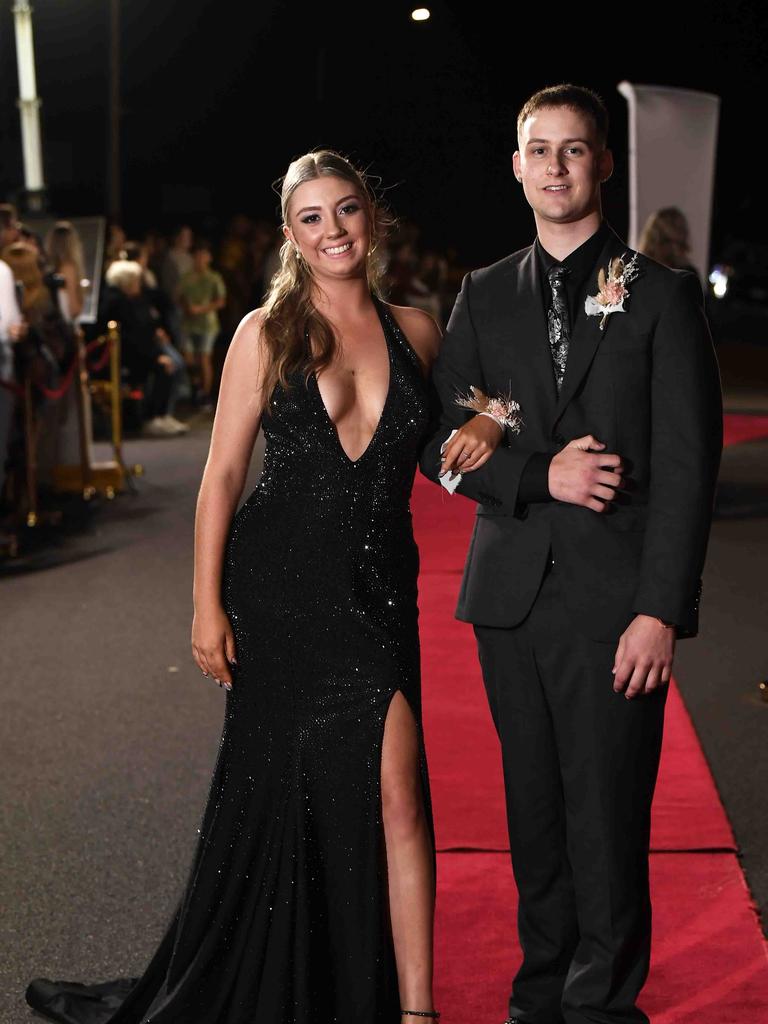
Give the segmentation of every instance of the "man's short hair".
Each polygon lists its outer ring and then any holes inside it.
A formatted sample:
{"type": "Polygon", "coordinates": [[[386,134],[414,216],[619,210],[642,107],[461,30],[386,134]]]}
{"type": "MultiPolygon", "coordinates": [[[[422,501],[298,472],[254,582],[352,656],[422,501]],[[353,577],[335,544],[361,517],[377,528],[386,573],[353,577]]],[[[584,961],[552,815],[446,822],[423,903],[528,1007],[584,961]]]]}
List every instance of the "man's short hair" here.
{"type": "Polygon", "coordinates": [[[609,115],[602,99],[596,92],[588,88],[567,83],[547,87],[533,94],[522,107],[517,118],[517,127],[518,139],[522,136],[523,127],[527,119],[540,110],[550,108],[567,107],[577,111],[590,118],[594,124],[599,141],[603,146],[607,145],[609,126],[609,115]]]}
{"type": "Polygon", "coordinates": [[[204,239],[199,239],[195,241],[190,250],[191,254],[198,252],[205,251],[212,255],[212,248],[210,243],[204,239]]]}

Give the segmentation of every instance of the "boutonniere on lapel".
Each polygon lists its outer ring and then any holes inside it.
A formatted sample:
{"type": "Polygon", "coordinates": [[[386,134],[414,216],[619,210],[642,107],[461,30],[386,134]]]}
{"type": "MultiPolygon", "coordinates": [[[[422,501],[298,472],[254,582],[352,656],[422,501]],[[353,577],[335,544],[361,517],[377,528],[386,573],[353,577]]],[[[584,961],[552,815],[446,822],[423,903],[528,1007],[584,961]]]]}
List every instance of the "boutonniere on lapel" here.
{"type": "Polygon", "coordinates": [[[456,399],[456,404],[493,419],[503,428],[509,428],[514,434],[518,434],[522,428],[523,424],[520,405],[509,395],[490,397],[474,386],[470,386],[470,394],[464,396],[459,394],[456,399]]]}
{"type": "Polygon", "coordinates": [[[585,303],[585,314],[592,316],[602,316],[599,325],[602,331],[609,315],[616,312],[624,312],[624,300],[629,294],[628,284],[640,273],[637,264],[638,254],[634,253],[630,260],[626,262],[626,256],[612,258],[609,263],[607,276],[604,268],[600,268],[598,275],[598,293],[594,296],[588,296],[585,303]]]}

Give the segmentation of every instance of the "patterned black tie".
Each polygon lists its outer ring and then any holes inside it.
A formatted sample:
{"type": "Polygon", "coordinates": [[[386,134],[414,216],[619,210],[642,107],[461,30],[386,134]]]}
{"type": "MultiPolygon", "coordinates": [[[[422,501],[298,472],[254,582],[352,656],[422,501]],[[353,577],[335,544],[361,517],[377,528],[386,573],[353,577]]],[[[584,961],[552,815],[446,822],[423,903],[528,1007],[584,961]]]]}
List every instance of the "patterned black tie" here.
{"type": "Polygon", "coordinates": [[[547,272],[552,294],[552,300],[547,313],[548,332],[553,364],[556,387],[559,395],[563,382],[568,356],[570,338],[570,328],[567,298],[564,280],[568,272],[567,268],[560,265],[555,265],[547,272]]]}

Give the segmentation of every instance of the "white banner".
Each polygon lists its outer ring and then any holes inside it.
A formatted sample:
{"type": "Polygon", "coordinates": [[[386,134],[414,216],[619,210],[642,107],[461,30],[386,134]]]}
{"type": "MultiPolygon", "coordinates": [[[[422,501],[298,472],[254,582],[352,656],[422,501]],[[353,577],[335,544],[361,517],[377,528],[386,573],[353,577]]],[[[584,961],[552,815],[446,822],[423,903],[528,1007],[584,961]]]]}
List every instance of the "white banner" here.
{"type": "Polygon", "coordinates": [[[691,250],[690,258],[704,281],[708,277],[711,216],[713,197],[720,98],[714,95],[670,87],[635,85],[625,81],[618,84],[618,90],[628,102],[629,118],[630,245],[635,247],[648,216],[661,207],[677,206],[685,215],[690,225],[691,250]]]}

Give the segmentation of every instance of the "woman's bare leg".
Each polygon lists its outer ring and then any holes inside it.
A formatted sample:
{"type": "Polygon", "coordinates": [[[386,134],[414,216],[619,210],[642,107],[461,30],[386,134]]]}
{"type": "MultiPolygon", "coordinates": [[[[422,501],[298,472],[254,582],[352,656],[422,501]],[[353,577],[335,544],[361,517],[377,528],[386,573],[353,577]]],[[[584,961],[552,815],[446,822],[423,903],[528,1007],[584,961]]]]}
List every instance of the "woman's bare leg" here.
{"type": "MultiPolygon", "coordinates": [[[[429,1011],[434,1010],[432,987],[433,961],[434,876],[431,839],[425,814],[420,772],[417,726],[411,708],[399,690],[391,700],[385,725],[381,767],[382,803],[389,881],[389,901],[402,1009],[429,1011]]],[[[424,1018],[404,1017],[403,1024],[414,1024],[424,1018]]]]}

